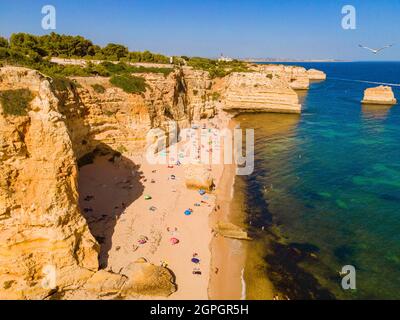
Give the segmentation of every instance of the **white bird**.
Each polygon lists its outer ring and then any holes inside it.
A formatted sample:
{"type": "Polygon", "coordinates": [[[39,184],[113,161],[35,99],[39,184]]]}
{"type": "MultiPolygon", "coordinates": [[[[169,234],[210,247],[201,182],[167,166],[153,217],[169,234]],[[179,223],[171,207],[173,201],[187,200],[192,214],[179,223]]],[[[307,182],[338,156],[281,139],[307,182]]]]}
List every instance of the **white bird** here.
{"type": "Polygon", "coordinates": [[[375,54],[377,54],[381,51],[383,50],[391,47],[395,45],[394,44],[388,45],[378,49],[374,49],[364,46],[360,44],[359,47],[366,49],[370,51],[375,54]]]}

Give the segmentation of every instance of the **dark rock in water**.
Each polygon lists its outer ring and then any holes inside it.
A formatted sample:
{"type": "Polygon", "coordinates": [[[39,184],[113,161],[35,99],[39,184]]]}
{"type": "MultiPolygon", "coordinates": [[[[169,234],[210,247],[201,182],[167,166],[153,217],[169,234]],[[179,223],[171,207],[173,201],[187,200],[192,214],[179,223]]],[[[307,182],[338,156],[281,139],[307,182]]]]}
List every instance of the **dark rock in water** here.
{"type": "Polygon", "coordinates": [[[329,300],[335,299],[335,296],[327,289],[321,286],[316,278],[299,266],[299,262],[304,261],[304,254],[300,249],[275,242],[271,244],[273,253],[264,257],[268,265],[268,276],[277,290],[291,299],[312,300],[316,299],[329,300]]]}
{"type": "Polygon", "coordinates": [[[393,201],[400,201],[400,197],[390,195],[386,194],[382,194],[384,195],[380,195],[380,198],[384,199],[382,200],[393,201]]]}
{"type": "Polygon", "coordinates": [[[216,232],[224,237],[229,238],[241,240],[251,240],[246,231],[235,225],[231,223],[227,222],[219,221],[216,225],[214,229],[216,232]]]}
{"type": "MultiPolygon", "coordinates": [[[[251,225],[257,228],[261,228],[263,226],[270,226],[272,223],[272,216],[268,209],[268,205],[264,198],[262,185],[257,181],[257,177],[263,174],[263,170],[256,170],[258,171],[249,176],[243,177],[247,185],[249,186],[246,190],[246,202],[247,208],[245,210],[252,213],[248,215],[248,219],[252,222],[251,225]]],[[[248,220],[248,224],[250,224],[248,220]]]]}
{"type": "Polygon", "coordinates": [[[337,259],[342,263],[349,263],[350,259],[351,260],[355,253],[355,249],[352,247],[347,245],[343,245],[338,247],[334,250],[334,254],[337,259]]]}
{"type": "Polygon", "coordinates": [[[318,247],[315,245],[308,243],[291,243],[288,245],[292,248],[296,248],[303,252],[303,253],[308,254],[314,253],[319,253],[320,251],[319,247],[318,247]]]}
{"type": "Polygon", "coordinates": [[[249,235],[255,239],[268,239],[268,250],[269,254],[263,258],[267,261],[266,276],[273,284],[277,291],[291,299],[303,299],[308,300],[315,299],[332,300],[336,298],[329,290],[321,286],[317,279],[311,274],[305,271],[299,264],[304,261],[311,261],[316,264],[318,257],[315,255],[321,251],[317,246],[307,243],[293,243],[286,245],[281,243],[283,237],[274,232],[272,226],[277,226],[277,220],[279,216],[279,211],[273,217],[268,208],[268,204],[262,192],[263,187],[257,180],[257,176],[265,174],[265,170],[260,170],[256,165],[257,169],[251,176],[242,177],[247,185],[246,194],[246,204],[247,222],[249,225],[249,235]],[[262,226],[265,226],[265,232],[260,232],[262,226]]]}

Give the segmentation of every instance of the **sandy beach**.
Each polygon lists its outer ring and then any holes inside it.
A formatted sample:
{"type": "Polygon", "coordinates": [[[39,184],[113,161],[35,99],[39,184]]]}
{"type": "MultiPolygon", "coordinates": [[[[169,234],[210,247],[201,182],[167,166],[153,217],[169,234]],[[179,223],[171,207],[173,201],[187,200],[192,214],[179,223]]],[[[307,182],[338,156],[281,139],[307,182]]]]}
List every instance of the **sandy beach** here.
{"type": "MultiPolygon", "coordinates": [[[[246,242],[238,240],[226,238],[219,235],[215,235],[212,240],[211,245],[212,258],[211,265],[211,271],[209,289],[209,295],[210,299],[221,300],[234,299],[236,300],[245,298],[245,287],[243,281],[243,274],[245,263],[246,252],[245,250],[246,242]]],[[[218,221],[233,222],[237,223],[243,218],[240,214],[235,216],[232,213],[236,168],[235,164],[226,164],[216,192],[216,209],[212,215],[210,221],[213,227],[218,221]]],[[[233,129],[237,123],[232,119],[229,124],[229,128],[233,129]]]]}
{"type": "Polygon", "coordinates": [[[226,220],[229,214],[235,171],[235,165],[214,164],[209,166],[216,189],[201,196],[198,189],[188,189],[185,184],[185,165],[149,164],[144,156],[132,156],[125,154],[121,157],[113,158],[109,155],[97,156],[92,164],[81,167],[79,178],[80,205],[92,233],[101,245],[100,260],[101,267],[109,271],[118,273],[131,262],[144,258],[151,263],[158,265],[166,265],[176,277],[177,291],[168,299],[240,299],[242,294],[241,273],[243,266],[243,247],[240,240],[226,239],[220,236],[214,237],[212,229],[216,221],[226,220]],[[194,256],[200,260],[200,264],[194,264],[191,260],[194,256]],[[184,215],[186,209],[194,210],[191,215],[184,215]],[[202,274],[192,274],[196,271],[202,274]]]}

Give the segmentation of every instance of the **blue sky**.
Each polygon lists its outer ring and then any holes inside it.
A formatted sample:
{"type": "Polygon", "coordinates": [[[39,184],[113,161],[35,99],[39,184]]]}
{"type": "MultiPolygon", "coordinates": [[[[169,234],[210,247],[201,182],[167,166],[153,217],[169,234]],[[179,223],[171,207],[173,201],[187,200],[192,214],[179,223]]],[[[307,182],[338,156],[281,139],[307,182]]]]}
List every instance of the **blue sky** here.
{"type": "Polygon", "coordinates": [[[325,0],[202,0],[91,0],[45,0],[0,0],[0,35],[7,36],[14,32],[26,32],[36,34],[43,34],[49,32],[41,29],[41,6],[49,4],[54,5],[57,11],[57,28],[55,32],[75,35],[80,34],[101,45],[111,42],[123,43],[133,50],[148,50],[173,55],[182,55],[216,57],[222,52],[226,55],[242,58],[247,57],[274,57],[308,59],[325,59],[329,58],[355,60],[400,60],[400,0],[349,0],[345,1],[325,0]],[[347,4],[353,5],[357,11],[357,30],[344,30],[341,26],[341,8],[347,4]],[[392,42],[398,45],[375,56],[357,47],[359,43],[372,47],[379,47],[392,42]]]}

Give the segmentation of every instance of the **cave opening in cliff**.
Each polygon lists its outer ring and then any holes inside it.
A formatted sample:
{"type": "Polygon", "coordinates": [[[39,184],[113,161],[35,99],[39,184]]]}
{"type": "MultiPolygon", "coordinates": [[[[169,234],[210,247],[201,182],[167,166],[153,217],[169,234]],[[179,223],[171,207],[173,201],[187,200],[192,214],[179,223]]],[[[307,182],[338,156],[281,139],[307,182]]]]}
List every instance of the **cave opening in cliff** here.
{"type": "Polygon", "coordinates": [[[118,221],[132,202],[139,198],[143,193],[144,188],[141,182],[142,176],[138,165],[136,165],[129,159],[107,146],[102,145],[78,160],[79,169],[78,188],[80,209],[88,224],[90,231],[100,245],[99,262],[100,269],[108,268],[110,256],[110,251],[113,247],[113,240],[115,236],[115,228],[118,221]]]}

